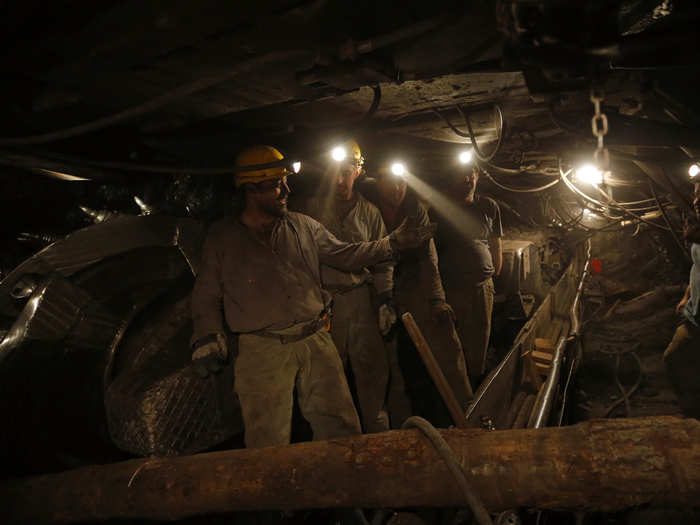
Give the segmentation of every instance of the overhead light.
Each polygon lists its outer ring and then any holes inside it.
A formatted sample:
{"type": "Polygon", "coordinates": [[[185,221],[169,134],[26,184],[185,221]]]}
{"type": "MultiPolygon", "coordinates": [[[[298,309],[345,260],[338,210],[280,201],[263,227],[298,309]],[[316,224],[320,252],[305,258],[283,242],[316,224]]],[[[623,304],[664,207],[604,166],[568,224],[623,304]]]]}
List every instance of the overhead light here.
{"type": "Polygon", "coordinates": [[[300,172],[301,168],[301,163],[300,161],[296,161],[292,163],[292,169],[295,174],[297,174],[300,172]]]}
{"type": "Polygon", "coordinates": [[[331,150],[331,155],[334,161],[340,162],[344,160],[347,156],[347,152],[345,148],[342,146],[337,146],[331,150]]]}
{"type": "Polygon", "coordinates": [[[576,180],[580,182],[590,184],[596,186],[603,183],[603,172],[592,164],[588,163],[583,165],[576,169],[576,180]]]}
{"type": "Polygon", "coordinates": [[[467,150],[460,152],[460,153],[458,157],[460,163],[463,164],[467,164],[471,162],[472,158],[472,152],[468,150],[467,150]]]}
{"type": "Polygon", "coordinates": [[[396,162],[392,164],[391,169],[392,174],[396,175],[397,176],[404,176],[406,171],[404,164],[400,162],[396,162]]]}
{"type": "Polygon", "coordinates": [[[697,177],[700,172],[700,166],[698,163],[694,163],[690,165],[688,172],[690,177],[693,178],[697,177]]]}

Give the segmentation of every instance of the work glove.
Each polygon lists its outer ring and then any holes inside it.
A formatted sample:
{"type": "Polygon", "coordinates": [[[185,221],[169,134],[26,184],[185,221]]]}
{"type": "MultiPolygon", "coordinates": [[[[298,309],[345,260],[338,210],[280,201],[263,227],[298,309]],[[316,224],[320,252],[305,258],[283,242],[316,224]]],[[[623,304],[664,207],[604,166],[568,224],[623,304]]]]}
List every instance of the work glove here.
{"type": "Polygon", "coordinates": [[[198,374],[203,378],[207,377],[211,373],[216,373],[220,372],[226,363],[228,355],[226,340],[222,334],[211,334],[199,340],[192,355],[192,360],[198,374]]]}
{"type": "Polygon", "coordinates": [[[456,325],[456,316],[454,311],[452,307],[447,303],[443,300],[437,300],[433,302],[431,307],[433,319],[438,322],[444,322],[448,321],[456,325]]]}
{"type": "Polygon", "coordinates": [[[395,252],[419,247],[425,242],[432,238],[437,228],[436,223],[431,223],[427,225],[415,225],[414,221],[409,221],[405,218],[404,221],[391,233],[389,237],[392,248],[395,252]]]}
{"type": "Polygon", "coordinates": [[[688,299],[684,297],[677,305],[675,309],[675,313],[679,315],[680,315],[682,311],[685,307],[688,301],[688,299]]]}
{"type": "Polygon", "coordinates": [[[378,322],[379,330],[382,336],[387,335],[395,323],[397,319],[397,314],[393,306],[387,303],[380,305],[378,312],[378,322]]]}

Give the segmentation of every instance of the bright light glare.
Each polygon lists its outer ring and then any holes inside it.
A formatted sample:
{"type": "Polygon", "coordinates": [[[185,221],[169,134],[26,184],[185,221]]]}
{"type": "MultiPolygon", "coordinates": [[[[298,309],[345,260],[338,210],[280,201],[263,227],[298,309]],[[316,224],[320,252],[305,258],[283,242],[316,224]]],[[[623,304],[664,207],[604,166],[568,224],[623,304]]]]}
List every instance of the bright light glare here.
{"type": "Polygon", "coordinates": [[[595,186],[603,183],[603,172],[591,164],[584,164],[576,170],[576,180],[580,182],[587,183],[595,186]]]}
{"type": "Polygon", "coordinates": [[[339,162],[343,161],[346,157],[347,156],[347,152],[345,148],[341,146],[336,146],[336,147],[332,149],[331,154],[332,158],[336,161],[339,162]]]}
{"type": "Polygon", "coordinates": [[[392,163],[391,169],[392,173],[397,176],[404,176],[404,175],[406,171],[405,167],[402,163],[398,162],[397,162],[393,164],[392,163]]]}
{"type": "Polygon", "coordinates": [[[697,163],[693,163],[689,168],[688,172],[690,177],[693,178],[699,175],[700,173],[700,165],[697,163]]]}
{"type": "Polygon", "coordinates": [[[292,169],[295,174],[297,174],[300,172],[301,168],[301,162],[299,161],[297,161],[292,164],[292,169]]]}
{"type": "Polygon", "coordinates": [[[468,164],[472,159],[472,152],[467,150],[460,152],[458,159],[459,157],[459,162],[462,164],[468,164]]]}
{"type": "Polygon", "coordinates": [[[588,209],[587,208],[583,210],[584,215],[590,215],[593,213],[588,209]]]}

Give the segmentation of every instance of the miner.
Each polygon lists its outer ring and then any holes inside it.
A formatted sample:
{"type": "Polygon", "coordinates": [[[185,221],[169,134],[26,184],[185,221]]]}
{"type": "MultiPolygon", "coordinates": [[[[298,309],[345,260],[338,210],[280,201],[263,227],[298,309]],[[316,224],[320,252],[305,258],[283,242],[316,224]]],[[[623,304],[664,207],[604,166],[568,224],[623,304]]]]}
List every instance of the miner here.
{"type": "Polygon", "coordinates": [[[287,176],[293,172],[279,151],[269,146],[253,146],[237,156],[235,182],[242,202],[234,215],[211,225],[204,242],[200,269],[192,295],[193,338],[192,343],[194,365],[205,373],[219,371],[228,357],[225,327],[238,337],[238,354],[235,364],[235,390],[239,396],[245,429],[246,447],[262,447],[289,443],[294,393],[295,388],[301,413],[311,426],[314,439],[321,440],[360,432],[360,426],[337,351],[327,330],[331,295],[321,286],[320,264],[348,271],[356,271],[391,259],[401,249],[410,248],[433,236],[431,228],[402,226],[391,235],[375,241],[348,243],[340,241],[313,218],[287,210],[288,187],[287,176]]]}
{"type": "Polygon", "coordinates": [[[503,233],[499,206],[493,199],[476,193],[481,170],[476,164],[459,168],[453,191],[454,210],[450,209],[450,216],[444,215],[440,224],[443,235],[438,238],[438,247],[441,251],[441,267],[449,300],[455,311],[459,336],[464,348],[469,373],[474,382],[485,374],[486,358],[489,341],[494,298],[494,286],[493,277],[499,275],[502,267],[502,239],[503,233]]]}
{"type": "MultiPolygon", "coordinates": [[[[397,428],[410,414],[407,398],[402,405],[403,380],[394,360],[390,360],[382,336],[387,334],[396,320],[396,314],[391,301],[393,292],[393,268],[391,260],[368,268],[360,268],[354,272],[342,271],[326,265],[321,266],[322,283],[333,296],[331,334],[342,360],[350,369],[349,376],[353,378],[362,425],[366,432],[378,432],[390,429],[390,420],[397,428]],[[399,395],[389,399],[389,405],[384,407],[390,382],[399,395]]],[[[380,211],[355,189],[355,183],[363,171],[364,158],[356,141],[350,140],[332,149],[329,155],[328,167],[321,182],[319,191],[307,203],[307,213],[319,221],[338,239],[345,242],[376,241],[388,235],[380,211]]]]}
{"type": "MultiPolygon", "coordinates": [[[[681,321],[670,343],[664,352],[663,357],[669,379],[679,399],[679,404],[685,415],[700,419],[700,388],[697,381],[698,372],[700,372],[700,356],[698,351],[700,347],[700,224],[689,220],[684,227],[684,237],[689,244],[693,264],[690,271],[689,284],[683,297],[676,307],[676,312],[681,316],[681,321]]],[[[700,192],[696,191],[693,202],[696,218],[700,220],[700,192]]]]}
{"type": "MultiPolygon", "coordinates": [[[[433,238],[414,249],[403,252],[394,269],[395,291],[395,300],[399,313],[410,312],[413,316],[427,341],[461,408],[465,410],[473,396],[467,373],[462,347],[455,328],[455,313],[446,300],[438,265],[438,258],[433,238]]],[[[387,166],[379,170],[376,183],[366,185],[364,189],[367,195],[378,207],[388,230],[393,231],[410,216],[418,225],[430,225],[430,220],[427,208],[408,187],[405,172],[394,173],[387,166]]],[[[452,423],[449,414],[408,335],[404,330],[399,330],[395,342],[398,346],[414,413],[425,417],[438,426],[447,427],[452,423]]]]}

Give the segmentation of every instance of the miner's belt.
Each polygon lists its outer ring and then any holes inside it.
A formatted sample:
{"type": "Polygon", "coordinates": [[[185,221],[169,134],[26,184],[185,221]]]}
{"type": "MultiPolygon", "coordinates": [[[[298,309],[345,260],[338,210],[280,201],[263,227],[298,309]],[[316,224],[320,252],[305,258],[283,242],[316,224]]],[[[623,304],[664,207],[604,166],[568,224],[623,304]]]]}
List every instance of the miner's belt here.
{"type": "Polygon", "coordinates": [[[314,334],[320,330],[323,329],[327,331],[330,329],[330,315],[326,313],[320,318],[305,325],[298,334],[281,334],[262,330],[257,332],[253,332],[253,334],[269,338],[278,339],[283,345],[300,341],[314,334]]]}

